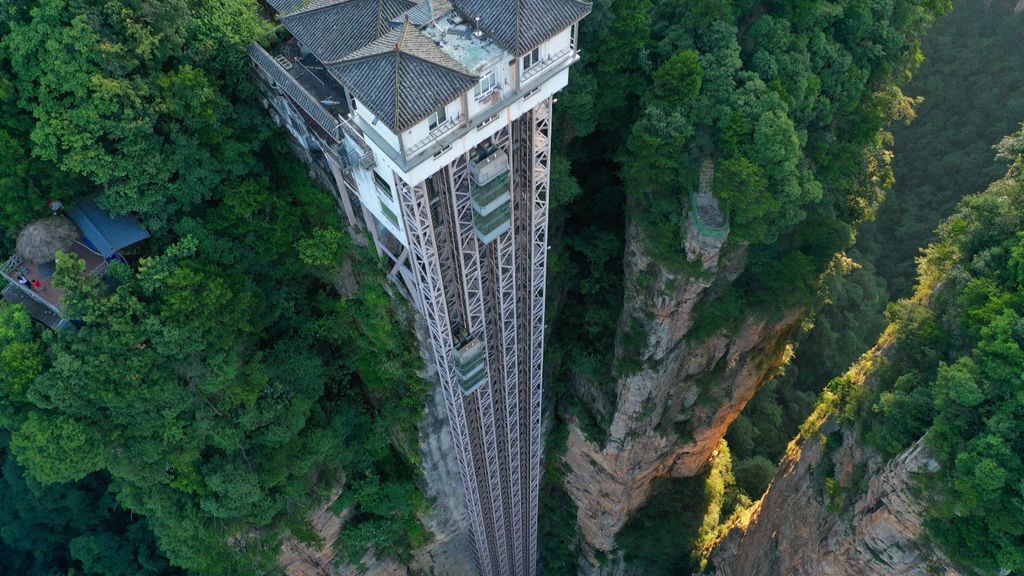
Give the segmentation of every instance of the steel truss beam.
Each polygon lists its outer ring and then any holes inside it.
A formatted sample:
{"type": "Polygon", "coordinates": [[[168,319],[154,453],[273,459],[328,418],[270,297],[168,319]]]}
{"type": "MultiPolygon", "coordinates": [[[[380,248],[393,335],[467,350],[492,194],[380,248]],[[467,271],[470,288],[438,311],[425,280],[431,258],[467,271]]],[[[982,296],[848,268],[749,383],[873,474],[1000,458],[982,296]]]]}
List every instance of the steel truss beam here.
{"type": "Polygon", "coordinates": [[[446,304],[439,257],[430,215],[430,207],[425,184],[413,187],[396,178],[412,263],[420,297],[420,309],[428,326],[435,362],[442,388],[465,492],[470,521],[473,531],[474,549],[479,566],[490,566],[492,557],[487,538],[481,536],[486,533],[475,468],[462,393],[457,384],[452,358],[453,342],[446,304]]]}
{"type": "Polygon", "coordinates": [[[550,154],[551,106],[550,98],[494,136],[494,143],[510,158],[511,227],[492,242],[483,246],[476,235],[468,166],[472,158],[465,154],[430,178],[430,190],[426,182],[413,186],[396,179],[409,245],[409,255],[418,287],[418,304],[428,326],[462,474],[478,562],[484,574],[506,576],[536,575],[538,498],[541,452],[541,418],[550,154]],[[482,385],[467,396],[460,387],[453,356],[460,337],[477,338],[484,344],[486,377],[482,385]],[[456,325],[463,333],[452,333],[456,325]]]}

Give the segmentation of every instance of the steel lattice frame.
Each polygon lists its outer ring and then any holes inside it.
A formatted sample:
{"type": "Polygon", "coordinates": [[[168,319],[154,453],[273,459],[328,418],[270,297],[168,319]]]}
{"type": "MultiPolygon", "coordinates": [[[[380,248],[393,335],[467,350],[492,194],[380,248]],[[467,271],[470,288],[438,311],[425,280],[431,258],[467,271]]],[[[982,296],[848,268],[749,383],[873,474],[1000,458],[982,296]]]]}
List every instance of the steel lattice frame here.
{"type": "Polygon", "coordinates": [[[441,383],[464,487],[470,521],[475,536],[473,542],[479,566],[490,565],[492,556],[486,539],[479,536],[486,533],[475,468],[473,462],[463,396],[458,388],[452,363],[453,341],[448,317],[439,259],[430,214],[430,208],[425,183],[414,187],[396,179],[414,273],[418,286],[420,308],[428,327],[436,366],[441,383]]]}
{"type": "Polygon", "coordinates": [[[463,155],[429,179],[437,194],[433,201],[426,182],[413,186],[396,179],[418,292],[419,307],[427,323],[464,482],[477,559],[483,573],[504,576],[536,575],[537,521],[541,450],[541,399],[543,383],[544,324],[550,154],[551,106],[550,98],[494,136],[494,145],[505,151],[510,161],[511,227],[486,246],[476,236],[469,174],[470,154],[463,155]],[[459,336],[478,337],[486,352],[486,378],[476,390],[465,396],[457,379],[453,357],[459,336]],[[465,334],[453,334],[453,324],[461,324],[465,334]],[[430,209],[439,200],[439,210],[430,209]]]}
{"type": "Polygon", "coordinates": [[[528,113],[531,122],[533,163],[531,176],[532,194],[531,275],[530,364],[530,431],[529,435],[530,449],[529,525],[530,529],[528,566],[530,576],[536,575],[537,555],[537,535],[539,479],[542,446],[541,421],[541,407],[543,387],[543,373],[548,223],[550,172],[550,142],[553,101],[549,98],[528,113]]]}
{"type": "Polygon", "coordinates": [[[493,383],[497,381],[498,372],[492,368],[494,360],[490,333],[486,328],[486,320],[480,250],[474,227],[472,201],[468,175],[468,158],[465,154],[448,166],[451,212],[454,216],[455,258],[460,265],[461,273],[460,282],[447,286],[448,291],[463,297],[462,307],[466,310],[467,332],[483,341],[488,359],[486,364],[487,376],[474,395],[479,425],[490,498],[490,513],[494,526],[489,532],[495,543],[495,560],[498,565],[498,572],[503,576],[509,576],[512,564],[508,554],[508,533],[506,529],[506,504],[503,495],[506,476],[502,474],[497,436],[495,414],[498,410],[493,393],[493,383]]]}

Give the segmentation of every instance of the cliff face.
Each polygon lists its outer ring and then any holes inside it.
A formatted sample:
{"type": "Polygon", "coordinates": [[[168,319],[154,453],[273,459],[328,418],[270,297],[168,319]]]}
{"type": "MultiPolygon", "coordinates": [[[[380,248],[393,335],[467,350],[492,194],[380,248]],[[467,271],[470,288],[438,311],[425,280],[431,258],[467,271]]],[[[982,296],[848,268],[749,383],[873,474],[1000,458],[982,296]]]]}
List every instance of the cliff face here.
{"type": "MultiPolygon", "coordinates": [[[[830,435],[842,441],[838,450],[831,450],[820,435],[795,443],[781,465],[772,484],[760,501],[742,515],[713,551],[707,574],[716,576],[829,575],[951,575],[960,574],[943,554],[929,545],[923,537],[923,501],[914,486],[914,475],[936,471],[938,465],[919,441],[887,463],[859,442],[855,430],[836,430],[830,435]],[[828,490],[827,478],[834,479],[834,489],[828,490]]],[[[824,429],[833,427],[830,421],[824,429]]]]}
{"type": "MultiPolygon", "coordinates": [[[[404,576],[426,574],[441,574],[453,576],[478,576],[472,549],[469,523],[465,505],[459,468],[441,391],[428,342],[425,323],[422,318],[409,312],[401,317],[402,321],[416,331],[426,369],[423,378],[434,383],[434,389],[419,428],[419,448],[423,468],[422,491],[431,503],[430,512],[423,520],[431,535],[431,542],[414,552],[414,558],[408,565],[378,557],[372,553],[357,565],[336,563],[337,552],[333,546],[344,526],[349,510],[336,515],[330,509],[343,492],[344,480],[340,480],[329,499],[311,514],[309,523],[324,544],[317,548],[291,539],[283,543],[279,562],[288,576],[404,576]]],[[[355,290],[351,283],[345,287],[350,293],[355,290]]]]}
{"type": "MultiPolygon", "coordinates": [[[[695,475],[704,467],[731,423],[774,369],[784,361],[790,335],[803,310],[794,309],[773,321],[753,318],[728,333],[720,333],[696,342],[686,339],[693,324],[696,304],[736,278],[744,268],[746,249],[742,246],[726,248],[726,234],[715,236],[702,233],[692,215],[687,219],[685,251],[690,267],[686,273],[673,273],[644,253],[645,240],[639,226],[632,222],[627,225],[625,273],[627,297],[617,334],[617,357],[624,354],[622,343],[628,331],[647,335],[640,354],[644,366],[637,373],[617,379],[615,407],[595,407],[612,411],[611,424],[603,447],[588,441],[578,427],[571,428],[566,459],[570,469],[566,479],[567,490],[578,505],[578,522],[585,541],[585,560],[580,567],[583,574],[615,573],[618,569],[597,567],[591,552],[613,550],[615,535],[648,498],[652,479],[669,475],[680,477],[695,475]]],[[[587,382],[577,381],[577,390],[581,398],[592,397],[587,382]]],[[[702,176],[702,189],[710,188],[710,182],[702,176]]]]}
{"type": "Polygon", "coordinates": [[[332,506],[342,494],[344,482],[340,481],[329,499],[310,515],[311,526],[324,544],[317,548],[290,539],[283,544],[280,564],[288,576],[403,576],[425,574],[442,574],[456,576],[474,576],[478,574],[473,557],[468,525],[454,449],[443,406],[440,388],[436,387],[420,430],[420,445],[424,469],[424,492],[434,505],[425,521],[433,539],[425,546],[415,552],[413,560],[408,565],[371,555],[358,565],[335,563],[337,553],[333,545],[344,526],[349,510],[336,514],[331,511],[332,506]]]}

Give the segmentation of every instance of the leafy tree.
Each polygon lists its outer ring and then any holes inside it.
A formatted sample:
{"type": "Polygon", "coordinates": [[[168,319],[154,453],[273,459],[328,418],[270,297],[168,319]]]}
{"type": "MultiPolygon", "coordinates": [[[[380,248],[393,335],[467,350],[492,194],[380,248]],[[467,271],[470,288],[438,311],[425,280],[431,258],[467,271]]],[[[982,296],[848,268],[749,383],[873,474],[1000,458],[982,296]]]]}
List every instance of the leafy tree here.
{"type": "MultiPolygon", "coordinates": [[[[6,16],[0,29],[0,107],[20,120],[0,119],[0,145],[24,153],[4,158],[14,164],[0,185],[25,189],[0,210],[2,230],[13,231],[34,215],[40,190],[57,181],[82,185],[60,190],[64,202],[88,192],[113,213],[137,213],[153,233],[149,251],[130,266],[112,262],[104,282],[85,274],[83,263],[72,255],[59,255],[54,284],[64,291],[63,308],[79,328],[40,335],[31,329],[25,316],[0,306],[0,354],[6,361],[0,371],[0,424],[11,433],[10,452],[32,482],[57,483],[103,477],[102,491],[131,513],[143,516],[169,562],[203,574],[264,573],[275,568],[281,538],[308,531],[306,514],[324,498],[345,469],[359,514],[342,531],[343,542],[363,540],[385,521],[391,539],[379,552],[403,558],[425,538],[419,518],[426,504],[416,490],[418,449],[415,431],[430,387],[419,378],[415,340],[395,317],[379,269],[362,261],[343,234],[331,196],[309,181],[256,103],[244,46],[269,28],[251,2],[171,1],[167,2],[40,0],[17,6],[0,4],[6,16]],[[355,284],[358,304],[338,295],[333,285],[355,284]],[[380,495],[404,497],[395,511],[378,506],[380,495]],[[385,349],[392,362],[381,366],[367,351],[385,349]],[[335,281],[342,268],[350,272],[345,283],[335,281]],[[363,489],[375,477],[379,491],[363,489]]],[[[71,546],[79,571],[109,572],[131,548],[106,536],[85,534],[71,546]]]]}
{"type": "Polygon", "coordinates": [[[152,534],[145,520],[120,508],[107,491],[107,482],[99,475],[88,476],[82,482],[44,485],[28,477],[6,450],[7,436],[0,434],[0,521],[0,569],[3,573],[29,576],[68,573],[104,576],[170,575],[178,573],[159,552],[152,534]]]}
{"type": "MultiPolygon", "coordinates": [[[[762,388],[729,432],[739,482],[746,458],[762,455],[775,462],[785,451],[785,440],[792,436],[813,408],[815,394],[873,344],[886,325],[883,312],[890,295],[906,295],[914,272],[913,256],[927,243],[942,214],[948,214],[957,198],[980,188],[1002,170],[993,160],[988,146],[1024,114],[1019,105],[1024,85],[1015,80],[1020,68],[1008,64],[1014,58],[1009,46],[1019,44],[1024,22],[1006,3],[996,2],[980,6],[972,2],[956,2],[954,10],[935,25],[924,38],[922,49],[927,58],[906,88],[909,94],[922,94],[915,121],[907,127],[895,126],[894,188],[881,206],[878,221],[865,223],[855,247],[830,265],[825,304],[813,320],[813,327],[798,339],[795,358],[775,383],[762,388]],[[783,405],[782,431],[777,433],[771,420],[760,418],[762,405],[783,405]],[[766,442],[764,436],[784,438],[782,442],[766,442]],[[974,103],[967,111],[960,104],[968,99],[974,103]],[[754,452],[741,449],[749,444],[754,452]]],[[[931,396],[919,386],[913,394],[886,393],[884,405],[887,412],[902,415],[906,429],[895,441],[897,446],[921,432],[920,420],[930,418],[931,396]]],[[[1019,156],[1018,136],[1005,137],[1000,158],[1012,164],[1019,156]]],[[[750,493],[755,498],[768,484],[763,482],[750,493]]],[[[983,294],[976,286],[971,293],[983,294]]]]}
{"type": "Polygon", "coordinates": [[[135,211],[143,214],[151,227],[160,228],[173,221],[179,212],[211,198],[217,187],[253,169],[252,161],[259,142],[244,130],[253,127],[250,119],[232,108],[233,94],[225,93],[220,86],[242,79],[244,44],[267,28],[253,9],[244,8],[244,3],[168,2],[153,5],[127,0],[107,0],[93,4],[68,0],[39,0],[24,17],[12,20],[2,45],[14,74],[19,105],[33,114],[31,134],[33,155],[58,165],[66,174],[83,176],[103,188],[102,204],[118,213],[135,211]]]}
{"type": "Polygon", "coordinates": [[[920,478],[928,496],[928,533],[951,557],[976,573],[993,574],[1020,571],[1024,565],[1024,515],[1009,511],[1020,499],[1019,487],[1024,479],[1024,463],[1021,456],[1020,391],[1024,385],[1024,285],[1013,271],[1019,268],[1024,222],[1024,183],[1015,167],[984,193],[965,197],[952,217],[939,228],[939,241],[928,248],[920,264],[920,283],[913,299],[892,308],[891,343],[883,364],[872,372],[877,385],[857,406],[866,439],[883,454],[893,456],[921,437],[941,464],[938,471],[920,478]]]}

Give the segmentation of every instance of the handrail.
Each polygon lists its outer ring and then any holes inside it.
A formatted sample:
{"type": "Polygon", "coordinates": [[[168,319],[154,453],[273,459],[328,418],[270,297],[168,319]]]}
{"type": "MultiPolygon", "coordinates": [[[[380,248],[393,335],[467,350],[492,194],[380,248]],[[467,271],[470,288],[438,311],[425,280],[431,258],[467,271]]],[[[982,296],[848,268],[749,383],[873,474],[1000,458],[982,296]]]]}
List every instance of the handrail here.
{"type": "Polygon", "coordinates": [[[9,285],[19,290],[33,300],[42,305],[62,318],[63,318],[63,313],[60,308],[52,304],[32,290],[25,286],[13,280],[5,274],[4,277],[7,281],[9,285]]]}
{"type": "Polygon", "coordinates": [[[729,230],[728,218],[721,227],[712,227],[703,222],[700,217],[697,202],[697,195],[695,191],[691,190],[689,194],[690,198],[690,202],[691,212],[695,226],[702,235],[713,238],[718,238],[726,235],[729,230]]]}
{"type": "Polygon", "coordinates": [[[248,54],[252,61],[261,69],[301,108],[325,131],[335,139],[339,140],[338,124],[334,116],[323,107],[317,99],[313,96],[293,77],[261,46],[255,42],[251,42],[248,49],[248,54]]]}
{"type": "Polygon", "coordinates": [[[520,82],[521,85],[524,85],[537,76],[544,70],[558,62],[573,51],[573,47],[567,47],[562,50],[534,64],[530,68],[523,72],[520,82]]]}
{"type": "Polygon", "coordinates": [[[19,255],[15,254],[8,259],[0,268],[0,273],[7,274],[14,271],[23,261],[19,255]]]}
{"type": "Polygon", "coordinates": [[[409,147],[408,152],[411,155],[435,141],[448,132],[461,125],[463,116],[459,115],[447,121],[430,131],[426,137],[409,147]]]}
{"type": "Polygon", "coordinates": [[[343,118],[339,118],[339,125],[342,133],[350,138],[356,145],[359,149],[358,154],[361,163],[364,168],[371,169],[375,164],[375,160],[372,150],[357,127],[353,126],[349,121],[343,118]]]}

